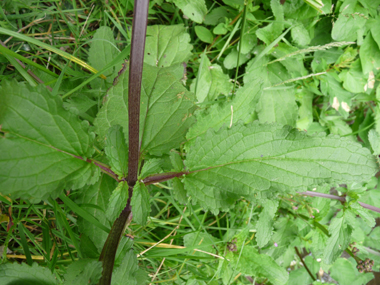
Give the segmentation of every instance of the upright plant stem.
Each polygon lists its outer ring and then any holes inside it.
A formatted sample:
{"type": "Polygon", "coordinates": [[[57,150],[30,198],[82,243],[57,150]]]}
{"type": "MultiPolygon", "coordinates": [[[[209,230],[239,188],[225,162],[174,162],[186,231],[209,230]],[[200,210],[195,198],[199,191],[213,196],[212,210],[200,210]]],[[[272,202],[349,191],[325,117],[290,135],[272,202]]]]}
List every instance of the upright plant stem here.
{"type": "Polygon", "coordinates": [[[129,126],[129,149],[128,172],[127,182],[129,186],[129,196],[126,206],[119,217],[115,220],[101,254],[99,260],[103,262],[103,268],[102,277],[99,283],[101,285],[107,285],[111,284],[111,280],[115,257],[118,245],[128,221],[132,216],[131,205],[132,191],[138,177],[139,155],[140,150],[139,135],[140,102],[141,84],[146,33],[149,0],[135,0],[132,33],[131,53],[130,57],[129,72],[128,106],[129,126]]]}
{"type": "Polygon", "coordinates": [[[308,267],[300,253],[297,247],[295,247],[294,246],[296,253],[300,259],[304,267],[307,271],[309,275],[312,279],[314,281],[316,281],[316,279],[311,272],[308,267]]]}

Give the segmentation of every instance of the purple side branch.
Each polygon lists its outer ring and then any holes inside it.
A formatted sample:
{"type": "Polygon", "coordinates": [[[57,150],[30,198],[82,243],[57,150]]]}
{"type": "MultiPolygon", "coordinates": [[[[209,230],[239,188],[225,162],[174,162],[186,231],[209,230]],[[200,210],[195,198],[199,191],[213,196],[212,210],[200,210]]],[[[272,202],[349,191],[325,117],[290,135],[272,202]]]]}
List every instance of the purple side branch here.
{"type": "MultiPolygon", "coordinates": [[[[338,200],[342,202],[346,202],[346,201],[345,197],[337,196],[329,194],[320,193],[318,192],[307,191],[305,192],[298,192],[298,194],[306,196],[314,197],[318,197],[331,199],[338,200]]],[[[370,210],[376,212],[380,213],[380,208],[375,207],[361,202],[358,202],[362,207],[370,210]]]]}

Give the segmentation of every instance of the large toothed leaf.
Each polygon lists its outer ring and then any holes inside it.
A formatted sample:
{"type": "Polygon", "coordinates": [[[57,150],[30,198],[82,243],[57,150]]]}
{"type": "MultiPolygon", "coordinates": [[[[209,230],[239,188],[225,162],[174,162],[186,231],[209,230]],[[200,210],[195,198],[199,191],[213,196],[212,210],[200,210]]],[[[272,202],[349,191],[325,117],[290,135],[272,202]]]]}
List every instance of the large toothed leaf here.
{"type": "Polygon", "coordinates": [[[235,96],[232,100],[224,102],[223,104],[214,104],[209,109],[196,112],[196,122],[189,130],[186,136],[189,141],[193,140],[197,137],[207,132],[207,130],[211,128],[218,129],[224,125],[229,126],[235,124],[240,120],[246,121],[250,121],[250,117],[255,109],[255,104],[262,92],[263,86],[260,80],[256,80],[248,84],[238,90],[235,96]]]}
{"type": "MultiPolygon", "coordinates": [[[[245,84],[251,84],[256,80],[260,79],[264,82],[263,84],[264,90],[261,95],[257,105],[257,109],[258,117],[261,123],[272,123],[272,122],[289,125],[295,127],[298,113],[298,108],[296,102],[296,96],[295,98],[296,91],[295,87],[287,86],[284,85],[275,87],[271,87],[291,78],[285,67],[277,62],[267,65],[265,64],[269,61],[264,56],[261,60],[251,63],[247,69],[247,73],[244,78],[245,84]]],[[[302,71],[302,66],[299,67],[300,71],[302,71]]]]}
{"type": "Polygon", "coordinates": [[[252,123],[247,125],[238,124],[230,129],[223,128],[217,132],[210,130],[188,146],[188,152],[185,165],[190,172],[184,179],[185,187],[190,193],[193,199],[197,200],[203,207],[216,212],[220,209],[227,210],[239,197],[254,198],[269,198],[280,192],[292,192],[302,190],[309,186],[316,185],[324,182],[333,183],[345,183],[367,181],[377,170],[376,162],[368,150],[353,142],[334,136],[327,137],[323,134],[315,136],[309,136],[287,126],[252,123]]]}
{"type": "MultiPolygon", "coordinates": [[[[177,71],[178,67],[160,68],[144,65],[142,84],[140,119],[140,126],[141,152],[147,152],[158,155],[167,152],[171,149],[176,147],[185,140],[185,134],[188,128],[193,122],[192,112],[194,108],[193,101],[194,95],[186,90],[173,72],[177,71]]],[[[108,94],[104,105],[99,113],[95,123],[100,138],[104,139],[109,127],[118,124],[122,126],[127,138],[128,126],[128,69],[121,74],[116,85],[111,88],[108,94]]]]}
{"type": "Polygon", "coordinates": [[[260,214],[259,219],[256,226],[257,228],[257,232],[256,239],[257,243],[260,248],[264,247],[269,241],[272,235],[274,217],[278,207],[278,201],[266,200],[263,204],[264,209],[263,210],[260,214]]]}
{"type": "Polygon", "coordinates": [[[109,221],[112,222],[119,216],[127,204],[129,194],[128,189],[129,187],[127,183],[128,182],[122,181],[111,194],[108,205],[106,209],[106,215],[109,221]]]}
{"type": "Polygon", "coordinates": [[[48,268],[40,266],[36,263],[31,266],[24,263],[20,264],[16,263],[8,263],[0,265],[0,278],[1,284],[27,284],[50,285],[58,284],[58,283],[54,275],[48,268]]]}
{"type": "Polygon", "coordinates": [[[99,174],[93,166],[86,162],[86,158],[92,155],[94,134],[88,132],[88,122],[82,122],[74,115],[62,107],[62,100],[58,97],[54,97],[42,86],[35,89],[29,88],[26,84],[14,82],[4,82],[0,90],[0,124],[5,135],[0,140],[0,187],[3,194],[11,193],[13,197],[31,198],[38,200],[62,189],[66,186],[75,188],[82,187],[86,182],[95,183],[99,174]]]}
{"type": "Polygon", "coordinates": [[[137,183],[134,187],[133,191],[133,195],[131,201],[133,216],[134,221],[141,225],[145,225],[146,223],[151,210],[150,207],[149,197],[149,192],[146,186],[142,183],[137,183]]]}
{"type": "Polygon", "coordinates": [[[192,45],[190,43],[190,36],[183,25],[173,25],[169,26],[156,25],[152,26],[148,26],[145,50],[144,62],[152,66],[167,67],[187,61],[191,56],[192,45]]]}
{"type": "Polygon", "coordinates": [[[337,217],[333,219],[329,227],[330,237],[328,238],[326,246],[324,252],[324,262],[327,264],[332,264],[340,255],[341,257],[342,252],[346,249],[350,242],[350,237],[352,229],[345,220],[345,215],[340,213],[337,217]]]}

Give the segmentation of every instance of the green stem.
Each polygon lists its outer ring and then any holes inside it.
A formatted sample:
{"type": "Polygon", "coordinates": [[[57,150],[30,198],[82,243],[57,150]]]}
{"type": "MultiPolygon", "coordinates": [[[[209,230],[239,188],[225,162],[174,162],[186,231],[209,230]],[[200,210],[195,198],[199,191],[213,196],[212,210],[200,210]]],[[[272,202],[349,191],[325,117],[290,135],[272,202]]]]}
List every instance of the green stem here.
{"type": "Polygon", "coordinates": [[[248,8],[248,4],[246,0],[245,3],[242,22],[242,26],[240,35],[239,48],[237,60],[237,64],[235,74],[235,81],[233,87],[233,95],[235,92],[237,79],[238,75],[240,58],[242,47],[243,40],[245,31],[246,17],[248,8]]]}

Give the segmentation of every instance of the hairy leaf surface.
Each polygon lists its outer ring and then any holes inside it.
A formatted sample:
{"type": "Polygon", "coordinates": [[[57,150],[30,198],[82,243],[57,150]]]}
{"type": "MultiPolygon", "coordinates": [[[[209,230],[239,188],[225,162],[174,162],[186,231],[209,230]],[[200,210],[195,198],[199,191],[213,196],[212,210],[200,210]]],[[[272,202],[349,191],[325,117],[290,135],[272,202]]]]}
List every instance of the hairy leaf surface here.
{"type": "Polygon", "coordinates": [[[146,186],[142,183],[138,183],[134,186],[133,193],[131,203],[134,221],[141,225],[145,225],[147,221],[147,219],[151,211],[149,198],[150,198],[149,192],[146,186]]]}
{"type": "MultiPolygon", "coordinates": [[[[192,112],[194,108],[193,101],[193,94],[187,91],[179,81],[174,73],[178,67],[160,68],[144,65],[141,100],[140,117],[141,152],[147,152],[158,155],[167,152],[171,149],[178,146],[184,139],[186,131],[193,121],[192,112]]],[[[118,124],[122,126],[127,138],[128,128],[128,69],[119,76],[117,84],[110,89],[105,103],[98,115],[95,124],[98,133],[103,140],[109,127],[118,124]]]]}
{"type": "Polygon", "coordinates": [[[341,215],[333,219],[330,225],[329,230],[331,236],[328,238],[324,252],[324,263],[328,264],[332,264],[342,253],[346,249],[350,242],[351,228],[345,221],[345,217],[341,215]]]}
{"type": "Polygon", "coordinates": [[[108,205],[106,209],[106,215],[109,221],[112,222],[120,215],[122,211],[125,207],[126,206],[129,194],[128,189],[129,187],[127,183],[128,182],[122,181],[112,193],[110,197],[108,205]]]}
{"type": "Polygon", "coordinates": [[[58,283],[55,277],[48,268],[39,266],[36,262],[31,266],[24,263],[20,264],[16,263],[8,263],[0,265],[0,279],[2,284],[30,284],[47,285],[58,284],[58,283]]]}
{"type": "Polygon", "coordinates": [[[98,284],[100,279],[103,268],[102,267],[102,262],[97,260],[89,259],[81,259],[74,262],[68,266],[67,271],[65,275],[65,285],[77,285],[88,284],[93,285],[98,284]]]}
{"type": "Polygon", "coordinates": [[[194,199],[199,201],[202,206],[215,212],[221,209],[226,210],[238,199],[242,196],[249,198],[271,197],[279,192],[292,192],[304,189],[310,186],[322,183],[344,183],[366,181],[376,172],[377,166],[369,151],[358,144],[335,136],[326,136],[322,134],[314,136],[308,136],[289,127],[277,125],[260,125],[256,123],[245,125],[239,124],[229,129],[224,128],[217,132],[210,130],[199,138],[192,144],[187,144],[188,152],[185,164],[190,172],[184,179],[186,188],[194,199]]]}
{"type": "Polygon", "coordinates": [[[147,27],[147,34],[145,51],[144,62],[152,66],[163,67],[167,67],[187,61],[191,56],[192,45],[190,43],[190,36],[183,25],[175,25],[167,26],[155,25],[147,27]]]}
{"type": "Polygon", "coordinates": [[[239,267],[241,273],[248,275],[251,275],[259,277],[263,277],[267,278],[272,284],[276,284],[280,285],[286,283],[288,279],[288,273],[285,268],[281,267],[269,256],[264,254],[260,254],[254,247],[250,246],[244,247],[238,267],[239,267]]]}
{"type": "Polygon", "coordinates": [[[264,208],[259,217],[259,219],[256,226],[257,230],[256,239],[259,247],[262,247],[266,245],[269,241],[272,235],[273,223],[273,219],[278,207],[278,201],[266,200],[263,204],[264,208]]]}
{"type": "Polygon", "coordinates": [[[231,101],[227,101],[221,104],[213,104],[208,110],[201,110],[195,114],[197,121],[190,129],[186,136],[188,140],[193,140],[197,137],[207,132],[207,130],[211,128],[218,129],[224,125],[236,124],[240,119],[246,122],[251,121],[251,117],[256,103],[262,91],[263,86],[259,80],[257,80],[237,90],[235,97],[231,101]]]}
{"type": "Polygon", "coordinates": [[[47,90],[41,86],[34,90],[21,83],[14,82],[4,82],[0,91],[0,123],[3,131],[7,134],[0,140],[0,183],[3,194],[12,193],[13,197],[32,198],[38,200],[50,194],[61,190],[66,186],[76,188],[84,186],[87,182],[93,183],[97,180],[99,173],[94,166],[85,161],[95,151],[92,147],[95,134],[88,132],[88,122],[82,122],[73,114],[62,107],[62,100],[49,94],[47,90]]]}

